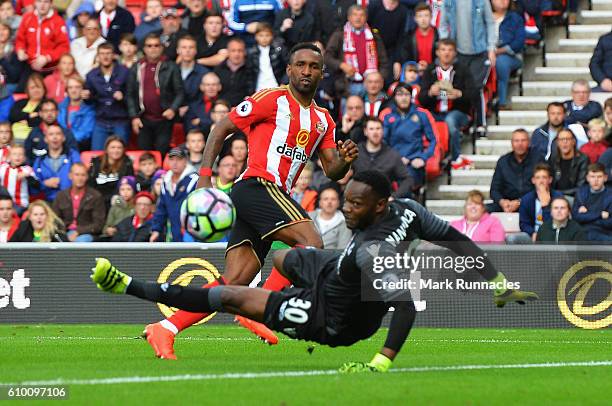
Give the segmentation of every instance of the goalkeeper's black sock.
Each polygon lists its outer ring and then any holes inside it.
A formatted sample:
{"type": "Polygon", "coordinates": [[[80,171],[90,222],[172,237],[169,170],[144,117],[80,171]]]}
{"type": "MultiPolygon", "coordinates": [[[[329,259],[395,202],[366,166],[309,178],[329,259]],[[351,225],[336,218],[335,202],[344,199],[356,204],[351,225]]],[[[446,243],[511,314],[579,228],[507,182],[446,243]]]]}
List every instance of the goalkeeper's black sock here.
{"type": "Polygon", "coordinates": [[[145,282],[132,279],[126,290],[127,294],[141,298],[149,301],[161,303],[184,310],[192,312],[200,312],[223,311],[223,307],[221,303],[221,294],[224,286],[218,286],[211,288],[205,288],[185,287],[178,285],[171,285],[167,283],[161,284],[150,282],[145,282]]]}

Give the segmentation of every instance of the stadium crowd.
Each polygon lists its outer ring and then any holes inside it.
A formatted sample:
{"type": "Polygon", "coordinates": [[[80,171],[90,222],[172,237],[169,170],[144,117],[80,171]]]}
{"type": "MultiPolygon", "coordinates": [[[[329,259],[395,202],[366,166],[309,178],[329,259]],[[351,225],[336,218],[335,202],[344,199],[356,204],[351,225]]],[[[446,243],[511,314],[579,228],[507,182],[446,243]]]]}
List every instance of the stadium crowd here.
{"type": "MultiPolygon", "coordinates": [[[[543,41],[541,12],[561,2],[494,0],[364,0],[360,1],[296,0],[137,0],[0,0],[0,241],[177,241],[194,241],[180,228],[179,205],[196,186],[203,151],[210,131],[235,106],[252,93],[286,83],[287,50],[299,42],[312,41],[324,52],[326,68],[315,99],[337,118],[336,140],[350,139],[358,144],[360,155],[345,178],[335,184],[325,177],[316,158],[307,164],[290,195],[310,213],[328,249],[343,247],[351,237],[340,210],[343,189],[353,173],[374,168],[383,171],[394,184],[393,198],[413,197],[423,199],[423,185],[442,173],[445,166],[469,171],[473,163],[460,152],[464,135],[486,136],[489,112],[512,109],[508,89],[511,77],[522,67],[526,40],[543,41]]],[[[451,225],[479,242],[523,242],[612,241],[612,134],[612,97],[603,106],[590,99],[591,91],[612,92],[612,32],[600,37],[589,66],[597,87],[592,90],[587,79],[573,82],[570,99],[548,104],[548,121],[531,134],[519,127],[512,133],[512,151],[498,159],[491,186],[491,204],[477,191],[468,193],[464,216],[451,225]],[[521,233],[507,235],[493,212],[519,212],[521,233]]],[[[246,134],[236,133],[227,140],[215,168],[214,186],[228,193],[249,159],[246,134]]],[[[569,2],[571,20],[578,2],[569,2]]]]}

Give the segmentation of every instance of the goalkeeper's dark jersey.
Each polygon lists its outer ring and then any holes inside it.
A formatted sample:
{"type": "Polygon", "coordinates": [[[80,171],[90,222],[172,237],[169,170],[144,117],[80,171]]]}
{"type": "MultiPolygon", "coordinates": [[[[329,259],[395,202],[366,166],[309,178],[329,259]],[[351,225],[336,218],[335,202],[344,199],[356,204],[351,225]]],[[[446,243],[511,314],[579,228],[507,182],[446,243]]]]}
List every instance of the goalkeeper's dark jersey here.
{"type": "Polygon", "coordinates": [[[390,202],[388,212],[381,221],[361,231],[357,232],[337,260],[334,271],[320,275],[325,279],[316,286],[325,303],[327,331],[331,335],[339,335],[348,340],[353,342],[370,336],[379,328],[383,318],[394,301],[401,300],[410,300],[408,291],[379,291],[371,292],[379,297],[379,301],[362,301],[362,278],[372,280],[384,274],[373,272],[374,257],[395,256],[401,242],[410,242],[421,239],[431,241],[441,240],[450,226],[413,200],[403,199],[390,202]]]}

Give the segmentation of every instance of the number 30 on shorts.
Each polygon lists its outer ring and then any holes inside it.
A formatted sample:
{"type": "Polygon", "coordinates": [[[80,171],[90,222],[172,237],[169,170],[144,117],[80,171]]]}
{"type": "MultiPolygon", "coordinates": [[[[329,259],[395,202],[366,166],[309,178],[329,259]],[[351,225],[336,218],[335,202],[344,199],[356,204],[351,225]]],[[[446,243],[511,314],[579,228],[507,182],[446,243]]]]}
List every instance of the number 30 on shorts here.
{"type": "Polygon", "coordinates": [[[308,320],[308,315],[307,310],[311,308],[311,302],[294,297],[289,300],[284,302],[281,308],[284,308],[283,312],[284,318],[294,323],[299,324],[305,324],[308,320]]]}

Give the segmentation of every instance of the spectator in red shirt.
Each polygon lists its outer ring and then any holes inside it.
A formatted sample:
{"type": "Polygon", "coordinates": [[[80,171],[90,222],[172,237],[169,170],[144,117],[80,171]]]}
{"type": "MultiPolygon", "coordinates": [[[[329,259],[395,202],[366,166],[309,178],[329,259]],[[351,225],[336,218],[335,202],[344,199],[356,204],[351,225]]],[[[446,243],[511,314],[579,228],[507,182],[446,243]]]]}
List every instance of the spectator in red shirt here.
{"type": "Polygon", "coordinates": [[[591,164],[597,162],[602,154],[605,152],[608,147],[607,143],[604,139],[605,136],[606,124],[603,119],[596,118],[589,121],[588,124],[588,132],[589,142],[585,144],[580,148],[580,152],[584,153],[588,157],[591,164]]]}
{"type": "Polygon", "coordinates": [[[432,15],[431,10],[427,4],[421,3],[415,7],[415,21],[417,26],[414,31],[402,37],[403,39],[398,47],[399,49],[397,54],[398,58],[394,63],[393,67],[394,77],[396,80],[400,77],[402,64],[407,61],[414,61],[418,63],[420,72],[425,70],[427,66],[435,61],[435,57],[436,45],[439,38],[437,29],[431,25],[432,19],[432,15]]]}
{"type": "Polygon", "coordinates": [[[159,34],[151,33],[145,37],[144,46],[145,58],[131,68],[127,84],[127,102],[129,115],[132,119],[132,130],[138,134],[138,148],[144,150],[157,150],[164,154],[168,151],[172,132],[173,122],[184,99],[184,89],[180,71],[175,62],[162,59],[163,49],[159,34]]]}
{"type": "Polygon", "coordinates": [[[45,77],[44,81],[47,92],[45,97],[55,100],[59,105],[66,97],[66,82],[69,77],[78,76],[75,67],[75,59],[69,52],[60,57],[56,70],[52,74],[45,77]]]}
{"type": "Polygon", "coordinates": [[[50,71],[54,69],[62,55],[70,51],[69,42],[65,21],[53,10],[51,0],[35,0],[35,10],[24,15],[20,26],[16,36],[15,47],[18,59],[22,61],[27,61],[33,70],[38,71],[50,71]]]}

